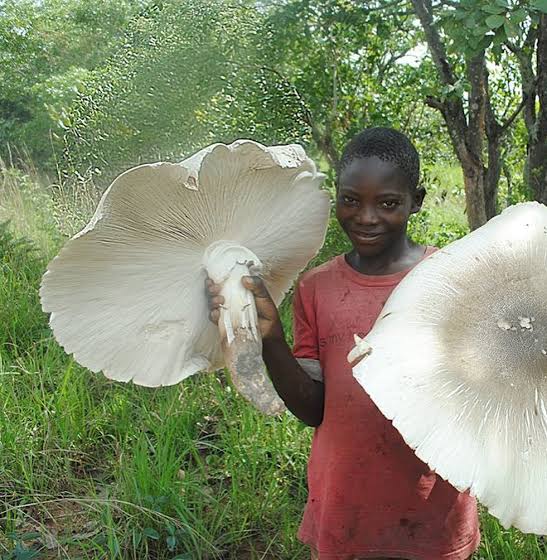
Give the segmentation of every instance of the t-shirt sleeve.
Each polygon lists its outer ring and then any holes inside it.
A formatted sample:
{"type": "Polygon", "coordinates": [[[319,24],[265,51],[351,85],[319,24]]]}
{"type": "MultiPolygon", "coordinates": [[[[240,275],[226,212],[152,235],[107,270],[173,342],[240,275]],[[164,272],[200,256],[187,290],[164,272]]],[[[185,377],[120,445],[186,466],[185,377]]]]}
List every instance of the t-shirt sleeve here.
{"type": "Polygon", "coordinates": [[[296,288],[293,300],[293,335],[294,339],[293,354],[301,366],[313,380],[323,381],[323,377],[319,357],[318,339],[313,294],[309,288],[307,282],[304,286],[300,281],[296,288]]]}

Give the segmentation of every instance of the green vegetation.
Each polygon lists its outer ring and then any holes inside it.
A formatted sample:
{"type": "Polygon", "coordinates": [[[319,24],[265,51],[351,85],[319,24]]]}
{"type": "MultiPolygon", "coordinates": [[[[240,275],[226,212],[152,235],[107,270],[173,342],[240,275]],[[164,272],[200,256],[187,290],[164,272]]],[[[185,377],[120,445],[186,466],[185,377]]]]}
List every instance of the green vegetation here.
{"type": "MultiPolygon", "coordinates": [[[[274,420],[260,416],[232,391],[225,374],[198,376],[174,387],[153,390],[111,382],[78,366],[54,341],[39,303],[38,287],[46,265],[68,237],[85,225],[110,178],[141,161],[179,160],[209,143],[246,137],[269,144],[300,142],[327,173],[330,189],[340,151],[351,135],[365,126],[389,125],[408,133],[422,154],[424,183],[429,194],[423,211],[412,219],[411,232],[416,241],[441,246],[465,234],[472,224],[516,201],[546,197],[545,172],[545,95],[546,58],[547,16],[547,0],[460,0],[436,3],[419,0],[281,0],[188,0],[0,0],[0,560],[90,559],[225,560],[305,559],[308,553],[294,538],[306,496],[305,475],[311,432],[289,415],[274,420]],[[469,206],[469,188],[483,192],[485,200],[469,206]],[[467,161],[467,187],[461,169],[467,161]]],[[[503,529],[486,513],[482,516],[483,542],[474,560],[538,560],[547,558],[546,540],[503,529]]],[[[311,265],[319,264],[349,248],[334,219],[324,246],[311,265]]],[[[280,306],[286,332],[291,329],[291,296],[280,306]]]]}
{"type": "MultiPolygon", "coordinates": [[[[263,417],[232,391],[224,374],[195,376],[174,387],[151,389],[112,382],[77,365],[55,342],[40,309],[37,289],[47,261],[56,253],[66,235],[78,229],[89,216],[96,200],[92,192],[72,196],[58,185],[41,185],[35,175],[1,168],[0,180],[0,223],[12,216],[13,222],[0,227],[0,559],[9,560],[65,558],[76,559],[272,559],[303,560],[309,556],[295,536],[306,495],[305,475],[311,432],[288,414],[279,420],[263,417]]],[[[461,178],[458,169],[438,168],[431,170],[428,206],[411,227],[419,240],[443,244],[467,231],[463,213],[461,178]]],[[[487,514],[482,514],[483,542],[476,560],[542,560],[547,554],[544,540],[502,528],[487,514]]],[[[326,243],[315,264],[345,250],[347,244],[333,221],[326,243]]],[[[285,328],[290,329],[290,295],[282,306],[285,328]]]]}
{"type": "Polygon", "coordinates": [[[543,41],[547,31],[547,5],[544,0],[462,0],[434,3],[417,0],[375,0],[365,3],[342,0],[284,0],[279,2],[242,0],[193,0],[182,3],[171,0],[45,0],[0,0],[0,157],[18,166],[27,151],[41,169],[71,179],[92,179],[103,187],[119,172],[142,161],[177,160],[212,142],[248,138],[271,144],[297,141],[305,144],[312,155],[335,168],[343,145],[357,130],[370,125],[391,125],[405,132],[414,140],[428,165],[443,161],[460,166],[464,174],[468,222],[475,228],[503,207],[501,190],[507,182],[511,198],[523,196],[545,202],[547,193],[544,177],[547,111],[544,94],[547,63],[543,41]]]}

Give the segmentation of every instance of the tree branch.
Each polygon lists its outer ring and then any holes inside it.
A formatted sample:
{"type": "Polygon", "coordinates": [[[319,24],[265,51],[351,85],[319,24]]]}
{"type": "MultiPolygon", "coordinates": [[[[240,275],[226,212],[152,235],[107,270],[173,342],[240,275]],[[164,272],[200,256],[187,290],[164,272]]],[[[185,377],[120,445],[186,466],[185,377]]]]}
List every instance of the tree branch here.
{"type": "Polygon", "coordinates": [[[378,6],[367,8],[364,11],[364,13],[372,13],[372,12],[384,10],[389,8],[398,6],[402,4],[404,5],[408,4],[406,0],[391,0],[393,1],[388,1],[378,6]]]}
{"type": "Polygon", "coordinates": [[[332,56],[333,60],[332,71],[333,72],[332,81],[332,107],[328,118],[327,127],[329,134],[332,129],[332,125],[333,121],[337,118],[338,108],[338,58],[337,53],[333,50],[332,56]]]}
{"type": "Polygon", "coordinates": [[[505,133],[527,104],[528,102],[528,97],[526,93],[523,93],[521,102],[520,103],[513,113],[503,124],[499,125],[501,134],[505,133]]]}
{"type": "Polygon", "coordinates": [[[538,28],[531,26],[521,48],[509,41],[505,42],[506,47],[512,52],[517,60],[521,77],[521,86],[524,114],[524,120],[528,131],[532,130],[535,125],[536,119],[536,77],[533,66],[531,53],[529,52],[534,50],[534,45],[538,37],[538,28]]]}
{"type": "Polygon", "coordinates": [[[411,0],[415,11],[422,25],[433,60],[437,68],[442,82],[447,85],[454,85],[456,81],[452,68],[448,60],[447,54],[437,29],[433,21],[433,17],[431,11],[431,4],[426,0],[411,0]]]}
{"type": "Polygon", "coordinates": [[[396,53],[392,55],[383,63],[378,63],[378,67],[377,78],[378,84],[383,84],[384,79],[387,72],[396,62],[398,60],[402,58],[406,55],[406,51],[405,53],[396,53]]]}
{"type": "Polygon", "coordinates": [[[543,13],[540,17],[538,33],[537,54],[536,89],[538,93],[539,102],[537,123],[539,136],[543,138],[543,142],[547,134],[547,14],[543,13]]]}
{"type": "Polygon", "coordinates": [[[500,137],[503,131],[501,126],[499,123],[491,103],[489,80],[489,72],[485,64],[485,124],[486,132],[489,142],[494,141],[500,137]]]}
{"type": "Polygon", "coordinates": [[[484,51],[483,51],[468,59],[466,66],[468,80],[470,84],[470,89],[468,107],[468,128],[466,138],[466,143],[471,153],[476,160],[478,164],[482,165],[483,137],[486,131],[487,81],[487,72],[485,60],[484,51]]]}
{"type": "Polygon", "coordinates": [[[426,104],[430,107],[438,110],[442,113],[444,112],[446,108],[444,103],[439,99],[432,96],[427,96],[425,99],[426,104]]]}
{"type": "MultiPolygon", "coordinates": [[[[456,154],[461,163],[466,166],[473,165],[467,144],[468,126],[464,109],[462,97],[448,97],[442,101],[430,96],[426,101],[428,105],[441,111],[456,154]]],[[[429,49],[437,69],[440,81],[446,85],[454,85],[456,80],[452,67],[448,61],[446,51],[434,22],[431,10],[431,2],[427,0],[411,0],[425,34],[429,49]]]]}

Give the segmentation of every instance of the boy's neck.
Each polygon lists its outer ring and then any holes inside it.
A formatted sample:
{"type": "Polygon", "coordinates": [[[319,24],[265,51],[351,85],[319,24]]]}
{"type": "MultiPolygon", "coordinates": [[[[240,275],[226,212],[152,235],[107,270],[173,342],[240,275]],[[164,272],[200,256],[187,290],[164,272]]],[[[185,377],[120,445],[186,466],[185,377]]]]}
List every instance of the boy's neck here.
{"type": "Polygon", "coordinates": [[[371,275],[381,275],[394,274],[410,268],[419,262],[422,258],[426,249],[424,246],[418,245],[411,241],[408,237],[404,236],[397,242],[393,244],[380,254],[373,256],[365,256],[361,255],[354,249],[345,255],[346,262],[354,269],[362,274],[371,275]]]}

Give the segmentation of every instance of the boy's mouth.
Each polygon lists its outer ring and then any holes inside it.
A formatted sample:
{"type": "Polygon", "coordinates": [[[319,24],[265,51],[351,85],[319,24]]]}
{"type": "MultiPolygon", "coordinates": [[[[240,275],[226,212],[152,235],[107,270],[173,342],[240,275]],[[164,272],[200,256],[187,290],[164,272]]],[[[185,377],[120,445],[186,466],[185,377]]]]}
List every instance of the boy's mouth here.
{"type": "Polygon", "coordinates": [[[371,243],[377,241],[382,235],[382,233],[376,232],[363,232],[352,230],[351,232],[353,237],[359,241],[367,243],[371,243]]]}

